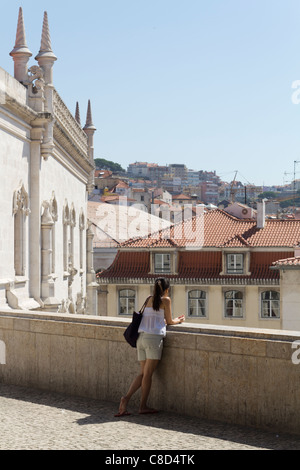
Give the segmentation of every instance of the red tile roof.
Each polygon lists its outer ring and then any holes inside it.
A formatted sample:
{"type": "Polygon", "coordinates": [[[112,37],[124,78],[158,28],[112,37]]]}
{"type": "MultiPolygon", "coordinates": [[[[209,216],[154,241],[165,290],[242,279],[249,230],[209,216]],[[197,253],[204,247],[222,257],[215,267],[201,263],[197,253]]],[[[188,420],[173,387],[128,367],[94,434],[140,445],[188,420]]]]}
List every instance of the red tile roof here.
{"type": "MultiPolygon", "coordinates": [[[[184,282],[190,280],[206,283],[222,282],[243,283],[259,281],[263,282],[267,280],[276,281],[279,279],[279,270],[269,269],[273,262],[284,256],[291,256],[292,252],[255,252],[251,253],[250,270],[250,275],[238,275],[220,274],[222,270],[222,251],[181,251],[179,252],[178,267],[178,274],[163,275],[175,280],[184,282]]],[[[150,252],[146,251],[119,251],[112,265],[106,270],[99,274],[98,278],[108,279],[111,281],[121,279],[152,279],[157,277],[157,274],[150,274],[150,252]]]]}
{"type": "Polygon", "coordinates": [[[202,216],[195,217],[191,220],[172,226],[170,230],[158,232],[155,236],[128,240],[122,246],[130,248],[171,247],[185,247],[197,239],[195,233],[203,232],[203,247],[260,247],[285,247],[292,248],[300,243],[300,220],[285,220],[267,219],[265,222],[265,227],[260,229],[256,227],[256,221],[252,220],[238,219],[219,209],[207,212],[202,216]]]}
{"type": "Polygon", "coordinates": [[[192,198],[193,197],[183,194],[178,195],[172,196],[172,200],[183,200],[183,199],[187,200],[191,200],[192,198]]]}
{"type": "Polygon", "coordinates": [[[284,259],[280,259],[272,263],[273,266],[278,268],[283,267],[300,267],[300,257],[296,256],[298,257],[293,257],[284,259]]]}
{"type": "Polygon", "coordinates": [[[294,256],[294,247],[300,243],[300,220],[266,220],[264,228],[258,229],[255,221],[238,219],[221,210],[215,210],[206,213],[202,216],[195,217],[188,222],[173,225],[170,229],[162,230],[153,235],[141,238],[132,239],[121,244],[121,249],[112,265],[99,276],[103,279],[152,279],[156,274],[150,274],[150,250],[158,248],[178,250],[178,274],[170,275],[172,279],[184,282],[189,279],[195,281],[212,283],[216,282],[247,283],[271,281],[278,282],[279,278],[278,270],[270,268],[276,261],[294,256]],[[222,250],[227,248],[250,249],[250,275],[220,275],[222,268],[222,250]],[[203,249],[193,250],[185,249],[190,241],[196,238],[195,229],[203,231],[203,249]],[[255,248],[264,248],[264,250],[254,251],[255,248]]]}
{"type": "Polygon", "coordinates": [[[106,178],[112,175],[112,172],[108,170],[95,170],[95,174],[94,172],[96,178],[106,178]]]}

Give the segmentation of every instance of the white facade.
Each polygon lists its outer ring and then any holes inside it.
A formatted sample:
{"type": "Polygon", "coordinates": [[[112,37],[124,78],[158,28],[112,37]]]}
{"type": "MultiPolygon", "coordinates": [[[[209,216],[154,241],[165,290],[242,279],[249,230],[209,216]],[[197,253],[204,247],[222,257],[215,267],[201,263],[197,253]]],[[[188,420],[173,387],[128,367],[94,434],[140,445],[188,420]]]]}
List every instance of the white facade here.
{"type": "Polygon", "coordinates": [[[300,294],[299,290],[300,278],[300,271],[299,266],[293,269],[286,269],[282,268],[281,271],[280,292],[282,301],[281,300],[282,320],[282,329],[289,330],[300,331],[300,294]]]}
{"type": "Polygon", "coordinates": [[[97,314],[97,287],[95,283],[92,259],[92,235],[87,218],[87,205],[88,193],[92,191],[94,170],[93,153],[93,136],[95,129],[92,123],[90,102],[88,108],[86,124],[84,130],[70,112],[55,89],[52,80],[52,69],[56,58],[52,50],[49,32],[47,13],[45,11],[40,52],[35,58],[37,62],[28,69],[27,63],[32,55],[26,43],[22,9],[20,7],[15,47],[10,54],[14,61],[14,78],[0,67],[0,164],[1,172],[0,199],[0,212],[2,223],[0,229],[0,306],[9,309],[34,309],[76,313],[97,314]]]}

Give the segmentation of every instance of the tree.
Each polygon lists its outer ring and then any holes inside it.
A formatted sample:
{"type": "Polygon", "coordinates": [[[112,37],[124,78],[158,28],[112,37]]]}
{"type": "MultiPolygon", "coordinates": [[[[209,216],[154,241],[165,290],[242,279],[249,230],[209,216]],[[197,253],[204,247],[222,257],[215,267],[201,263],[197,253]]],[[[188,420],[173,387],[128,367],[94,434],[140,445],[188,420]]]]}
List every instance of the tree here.
{"type": "Polygon", "coordinates": [[[107,160],[103,158],[98,158],[94,159],[96,169],[105,169],[109,170],[113,172],[125,172],[125,171],[121,166],[120,164],[107,160]]]}
{"type": "Polygon", "coordinates": [[[258,195],[258,198],[265,199],[273,199],[277,197],[278,197],[278,193],[271,191],[266,191],[258,195]]]}

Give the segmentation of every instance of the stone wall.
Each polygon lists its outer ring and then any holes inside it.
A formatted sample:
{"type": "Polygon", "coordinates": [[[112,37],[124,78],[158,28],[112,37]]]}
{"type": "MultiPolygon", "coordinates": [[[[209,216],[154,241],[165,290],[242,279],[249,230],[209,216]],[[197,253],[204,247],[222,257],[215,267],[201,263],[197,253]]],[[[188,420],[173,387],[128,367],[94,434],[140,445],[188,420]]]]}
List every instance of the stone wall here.
{"type": "MultiPolygon", "coordinates": [[[[294,341],[300,340],[300,333],[278,330],[265,330],[188,324],[169,327],[165,343],[163,358],[155,374],[149,404],[160,409],[219,421],[300,434],[300,365],[292,361],[292,354],[298,359],[297,350],[292,347],[294,341]]],[[[123,340],[123,331],[129,320],[110,317],[100,317],[16,311],[1,311],[0,316],[0,340],[2,347],[2,363],[4,357],[6,364],[0,364],[0,382],[25,386],[115,402],[117,411],[120,396],[125,393],[132,379],[139,370],[135,351],[123,340]]],[[[139,394],[130,406],[132,410],[138,407],[139,394]]]]}

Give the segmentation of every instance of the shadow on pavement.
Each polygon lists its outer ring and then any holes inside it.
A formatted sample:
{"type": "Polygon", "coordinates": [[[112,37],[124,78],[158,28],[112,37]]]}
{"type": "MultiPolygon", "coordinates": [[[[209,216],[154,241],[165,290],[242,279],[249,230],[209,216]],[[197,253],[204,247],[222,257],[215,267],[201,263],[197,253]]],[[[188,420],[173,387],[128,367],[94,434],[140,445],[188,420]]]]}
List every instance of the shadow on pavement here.
{"type": "Polygon", "coordinates": [[[4,384],[0,384],[0,396],[51,407],[63,410],[67,410],[84,414],[85,416],[76,420],[76,423],[80,426],[96,425],[111,422],[125,421],[140,426],[145,426],[197,436],[222,440],[254,447],[258,449],[281,450],[300,450],[300,436],[277,433],[254,428],[227,424],[209,421],[162,411],[156,414],[150,415],[141,415],[133,410],[131,415],[120,418],[115,418],[114,415],[118,409],[118,404],[110,402],[105,402],[90,398],[66,395],[55,392],[39,390],[4,384]]]}

